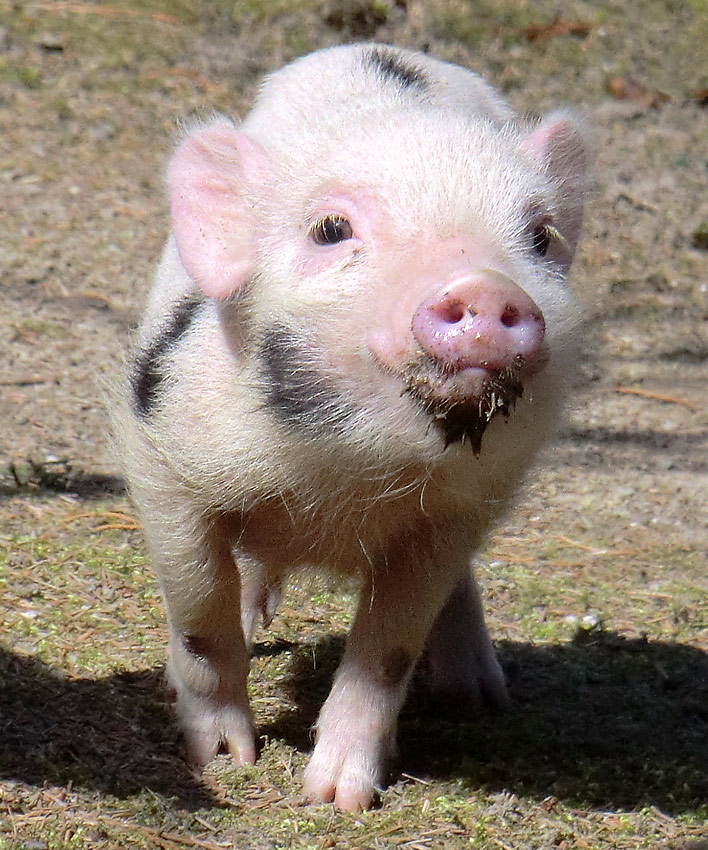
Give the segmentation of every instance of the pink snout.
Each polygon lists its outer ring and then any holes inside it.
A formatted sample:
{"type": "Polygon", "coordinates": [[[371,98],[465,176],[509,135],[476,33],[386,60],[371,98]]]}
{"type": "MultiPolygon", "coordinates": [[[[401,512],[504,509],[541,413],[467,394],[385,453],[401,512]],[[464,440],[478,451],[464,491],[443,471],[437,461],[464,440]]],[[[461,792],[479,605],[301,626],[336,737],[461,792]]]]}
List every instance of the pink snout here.
{"type": "Polygon", "coordinates": [[[498,272],[486,269],[444,288],[424,301],[415,312],[412,323],[413,335],[423,350],[447,371],[456,372],[469,367],[495,372],[501,371],[510,366],[533,362],[538,355],[545,335],[545,325],[542,312],[533,300],[509,278],[498,272]]]}

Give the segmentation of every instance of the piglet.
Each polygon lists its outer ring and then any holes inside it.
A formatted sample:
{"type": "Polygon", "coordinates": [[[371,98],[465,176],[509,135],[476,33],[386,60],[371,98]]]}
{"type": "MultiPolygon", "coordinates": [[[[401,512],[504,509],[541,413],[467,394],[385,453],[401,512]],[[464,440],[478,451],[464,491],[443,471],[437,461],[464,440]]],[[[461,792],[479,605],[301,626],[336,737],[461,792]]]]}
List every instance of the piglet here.
{"type": "Polygon", "coordinates": [[[573,115],[560,111],[534,126],[525,125],[478,75],[427,56],[388,46],[360,44],[314,52],[265,79],[252,111],[240,125],[218,117],[185,133],[168,166],[171,230],[135,344],[118,421],[124,465],[164,595],[170,631],[169,676],[192,759],[203,765],[225,747],[241,763],[255,761],[254,726],[246,692],[250,644],[260,615],[269,623],[289,575],[312,568],[360,580],[360,602],[332,688],[316,723],[316,744],[304,778],[306,796],[352,811],[368,807],[384,781],[395,743],[397,717],[416,663],[422,657],[430,686],[445,698],[507,700],[504,679],[485,626],[470,559],[490,527],[503,513],[535,454],[554,427],[576,355],[580,311],[566,281],[581,227],[587,158],[584,134],[573,115]]]}

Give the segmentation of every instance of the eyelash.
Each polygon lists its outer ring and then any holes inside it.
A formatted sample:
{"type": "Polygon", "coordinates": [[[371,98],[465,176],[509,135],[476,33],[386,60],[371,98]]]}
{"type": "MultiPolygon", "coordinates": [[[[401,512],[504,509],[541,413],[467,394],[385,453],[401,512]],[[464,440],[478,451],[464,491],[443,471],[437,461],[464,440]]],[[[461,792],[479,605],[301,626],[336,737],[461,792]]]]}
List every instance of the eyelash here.
{"type": "Polygon", "coordinates": [[[314,222],[310,227],[308,233],[313,242],[318,245],[333,245],[353,238],[353,231],[350,223],[344,216],[335,214],[328,214],[314,222]]]}
{"type": "Polygon", "coordinates": [[[548,224],[544,222],[535,226],[532,232],[532,248],[542,257],[546,255],[552,238],[548,224]]]}
{"type": "Polygon", "coordinates": [[[549,220],[544,220],[534,226],[531,232],[531,246],[536,253],[541,257],[545,257],[554,241],[565,241],[562,235],[557,229],[549,220]]]}

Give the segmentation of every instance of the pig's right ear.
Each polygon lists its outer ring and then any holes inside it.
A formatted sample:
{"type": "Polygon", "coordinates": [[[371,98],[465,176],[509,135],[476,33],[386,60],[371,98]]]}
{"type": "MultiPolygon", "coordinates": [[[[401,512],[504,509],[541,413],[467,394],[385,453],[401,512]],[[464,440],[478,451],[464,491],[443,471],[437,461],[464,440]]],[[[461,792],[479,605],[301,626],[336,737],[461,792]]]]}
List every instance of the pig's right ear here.
{"type": "Polygon", "coordinates": [[[255,239],[256,227],[252,198],[252,189],[261,184],[268,166],[268,156],[259,144],[226,123],[194,132],[183,141],[171,159],[167,176],[170,200],[172,229],[181,260],[187,272],[208,297],[223,298],[233,293],[251,277],[255,264],[255,239]]]}

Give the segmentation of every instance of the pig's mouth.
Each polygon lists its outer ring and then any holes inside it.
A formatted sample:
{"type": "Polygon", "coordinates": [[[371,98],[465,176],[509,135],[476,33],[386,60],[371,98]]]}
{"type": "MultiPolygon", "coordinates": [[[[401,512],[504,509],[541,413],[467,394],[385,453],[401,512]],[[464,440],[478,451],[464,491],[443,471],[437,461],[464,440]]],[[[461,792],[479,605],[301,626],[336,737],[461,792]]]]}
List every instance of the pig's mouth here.
{"type": "Polygon", "coordinates": [[[475,455],[480,454],[483,435],[492,419],[500,415],[508,418],[516,402],[523,395],[522,375],[526,374],[522,358],[518,358],[512,365],[500,371],[489,371],[480,367],[469,367],[452,371],[444,371],[436,362],[429,362],[426,357],[425,362],[418,361],[410,364],[403,371],[404,392],[412,396],[431,418],[433,424],[442,434],[446,447],[456,442],[469,443],[475,455]]]}

